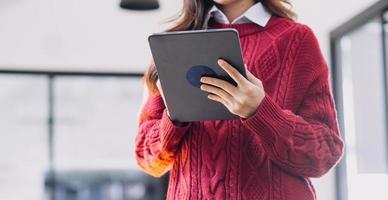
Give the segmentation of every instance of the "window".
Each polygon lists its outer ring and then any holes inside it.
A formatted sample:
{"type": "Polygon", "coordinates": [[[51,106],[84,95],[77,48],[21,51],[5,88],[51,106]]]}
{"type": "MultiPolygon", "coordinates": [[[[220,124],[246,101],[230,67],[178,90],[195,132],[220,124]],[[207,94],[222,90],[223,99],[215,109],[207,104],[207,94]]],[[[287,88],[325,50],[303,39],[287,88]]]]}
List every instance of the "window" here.
{"type": "Polygon", "coordinates": [[[144,85],[139,78],[143,74],[107,73],[10,71],[0,71],[0,83],[2,91],[0,95],[0,129],[2,144],[0,148],[0,199],[22,200],[26,199],[33,200],[49,199],[62,200],[103,200],[108,199],[121,200],[132,199],[144,200],[160,199],[165,195],[167,183],[167,175],[162,179],[152,177],[139,170],[135,160],[134,145],[137,130],[137,117],[142,98],[144,85]]]}
{"type": "Polygon", "coordinates": [[[388,92],[387,42],[386,44],[388,30],[387,26],[388,12],[384,15],[388,2],[381,1],[350,21],[333,31],[331,37],[332,41],[334,89],[340,121],[341,133],[343,134],[346,145],[344,158],[337,169],[338,196],[340,200],[386,199],[388,192],[387,188],[388,182],[388,92]]]}
{"type": "Polygon", "coordinates": [[[44,176],[45,172],[48,168],[47,127],[47,80],[44,76],[0,75],[0,86],[1,90],[0,97],[0,136],[1,140],[0,151],[0,199],[14,200],[29,199],[34,200],[43,199],[44,195],[44,176]]]}

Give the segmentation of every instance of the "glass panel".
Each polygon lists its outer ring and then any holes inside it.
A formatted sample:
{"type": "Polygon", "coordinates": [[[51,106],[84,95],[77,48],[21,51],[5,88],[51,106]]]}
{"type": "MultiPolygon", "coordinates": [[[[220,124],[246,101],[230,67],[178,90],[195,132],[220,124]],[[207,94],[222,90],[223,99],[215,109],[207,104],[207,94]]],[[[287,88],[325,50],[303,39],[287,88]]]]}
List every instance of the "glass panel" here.
{"type": "MultiPolygon", "coordinates": [[[[385,56],[384,54],[385,60],[386,80],[385,80],[386,85],[386,89],[387,101],[388,101],[388,10],[384,13],[383,17],[384,23],[384,28],[385,46],[385,56]]],[[[388,139],[387,141],[387,149],[388,147],[388,139]]],[[[387,138],[388,136],[388,131],[387,133],[387,138]]],[[[388,102],[386,103],[388,104],[388,102]]],[[[388,110],[386,111],[388,112],[388,110]]],[[[388,115],[388,113],[386,114],[388,115]]]]}
{"type": "Polygon", "coordinates": [[[0,199],[13,200],[39,200],[44,199],[44,174],[48,167],[48,158],[46,118],[47,114],[47,79],[42,76],[28,76],[0,75],[0,138],[1,142],[0,149],[0,199]]]}
{"type": "Polygon", "coordinates": [[[142,91],[142,82],[136,78],[132,79],[126,78],[101,78],[68,77],[55,79],[55,114],[56,118],[55,135],[55,166],[57,170],[80,169],[137,169],[136,162],[134,156],[134,142],[136,134],[136,122],[138,109],[141,103],[142,91]]]}
{"type": "Polygon", "coordinates": [[[0,66],[13,66],[13,69],[28,69],[32,67],[47,70],[46,66],[50,66],[50,69],[75,71],[74,70],[88,71],[93,70],[105,71],[109,65],[109,70],[118,71],[127,70],[129,64],[132,71],[143,71],[150,61],[151,53],[146,36],[152,33],[161,31],[170,26],[164,20],[180,10],[183,0],[164,1],[158,10],[151,12],[136,12],[119,9],[120,0],[9,0],[0,0],[0,66]],[[142,23],[138,23],[140,18],[142,23]]]}
{"type": "Polygon", "coordinates": [[[135,161],[135,139],[137,132],[137,117],[143,94],[143,85],[141,79],[135,78],[67,77],[55,78],[55,146],[54,151],[55,158],[56,180],[55,194],[57,200],[75,199],[84,200],[96,200],[115,199],[119,200],[130,199],[139,199],[145,200],[160,199],[164,192],[162,179],[156,179],[140,171],[135,161]]]}
{"type": "Polygon", "coordinates": [[[386,172],[387,167],[386,142],[386,128],[384,86],[384,73],[382,51],[381,24],[379,20],[375,20],[362,27],[341,40],[343,60],[342,66],[343,72],[345,119],[347,127],[347,136],[351,137],[348,141],[354,145],[354,150],[357,156],[356,159],[357,171],[361,173],[386,172]]]}
{"type": "Polygon", "coordinates": [[[388,185],[387,164],[387,135],[386,124],[387,120],[385,110],[386,103],[385,96],[384,75],[382,45],[382,30],[380,19],[375,19],[342,38],[339,43],[340,48],[343,90],[344,120],[346,147],[347,180],[349,193],[349,199],[354,200],[371,198],[378,199],[388,196],[388,192],[385,187],[388,185]]]}

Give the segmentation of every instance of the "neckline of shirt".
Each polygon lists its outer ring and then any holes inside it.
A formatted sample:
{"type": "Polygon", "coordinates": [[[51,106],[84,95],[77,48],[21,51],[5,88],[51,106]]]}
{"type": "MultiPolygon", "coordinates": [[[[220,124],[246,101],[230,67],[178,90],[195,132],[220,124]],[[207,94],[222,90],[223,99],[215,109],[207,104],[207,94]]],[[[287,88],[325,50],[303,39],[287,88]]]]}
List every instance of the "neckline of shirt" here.
{"type": "Polygon", "coordinates": [[[257,2],[249,8],[243,13],[231,22],[227,19],[226,15],[215,5],[212,6],[208,13],[208,17],[207,20],[213,19],[217,22],[224,24],[237,24],[250,23],[254,23],[263,27],[265,27],[270,19],[272,15],[272,14],[265,9],[261,2],[257,2]]]}

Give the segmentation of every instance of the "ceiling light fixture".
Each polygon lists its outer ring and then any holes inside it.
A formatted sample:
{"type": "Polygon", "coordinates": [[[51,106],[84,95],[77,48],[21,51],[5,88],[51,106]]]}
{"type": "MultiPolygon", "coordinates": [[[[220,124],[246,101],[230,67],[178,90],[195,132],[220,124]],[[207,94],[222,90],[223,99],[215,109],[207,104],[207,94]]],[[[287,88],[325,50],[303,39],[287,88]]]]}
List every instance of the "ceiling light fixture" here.
{"type": "Polygon", "coordinates": [[[121,0],[120,5],[120,7],[124,9],[135,10],[143,10],[141,11],[150,10],[154,10],[159,8],[159,4],[158,0],[121,0]]]}

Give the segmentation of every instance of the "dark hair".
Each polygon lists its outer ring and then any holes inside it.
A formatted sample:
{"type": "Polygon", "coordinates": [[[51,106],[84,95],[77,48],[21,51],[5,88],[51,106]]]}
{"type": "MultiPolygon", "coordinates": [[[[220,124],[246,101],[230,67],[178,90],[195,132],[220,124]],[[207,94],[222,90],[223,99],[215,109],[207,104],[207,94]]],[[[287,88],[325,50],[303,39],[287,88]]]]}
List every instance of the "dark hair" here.
{"type": "MultiPolygon", "coordinates": [[[[197,30],[206,28],[205,27],[207,14],[213,5],[215,4],[213,0],[184,0],[183,7],[180,12],[177,16],[167,22],[175,22],[174,26],[166,30],[167,31],[197,30]]],[[[290,0],[255,0],[255,2],[261,2],[267,11],[278,17],[282,17],[294,20],[296,14],[286,5],[291,6],[290,0]]],[[[145,79],[147,86],[149,90],[152,95],[158,95],[159,93],[156,84],[158,78],[157,71],[153,59],[143,77],[145,79]]]]}

